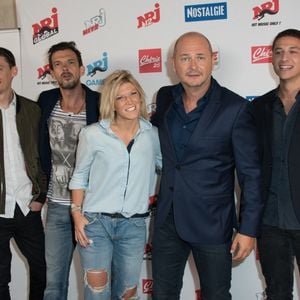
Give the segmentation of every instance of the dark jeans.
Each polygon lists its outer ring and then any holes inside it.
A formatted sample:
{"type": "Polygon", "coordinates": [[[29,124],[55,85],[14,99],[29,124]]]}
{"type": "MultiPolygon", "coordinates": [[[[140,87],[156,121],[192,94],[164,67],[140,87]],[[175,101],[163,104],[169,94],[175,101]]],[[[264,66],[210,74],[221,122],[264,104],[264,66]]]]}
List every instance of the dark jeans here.
{"type": "Polygon", "coordinates": [[[30,275],[30,291],[29,300],[42,300],[46,281],[46,265],[44,255],[45,246],[44,245],[44,233],[41,218],[41,212],[31,212],[26,216],[23,215],[19,207],[16,206],[14,218],[0,218],[0,300],[10,300],[9,285],[11,278],[11,264],[12,254],[10,250],[10,239],[13,238],[28,262],[30,275]]]}
{"type": "Polygon", "coordinates": [[[230,289],[231,285],[231,277],[232,257],[230,253],[230,243],[219,245],[192,245],[179,237],[176,231],[172,211],[161,228],[154,228],[152,260],[153,290],[153,300],[176,300],[180,298],[180,294],[183,282],[182,282],[185,266],[190,253],[192,251],[200,281],[202,300],[227,300],[231,299],[230,289]]]}
{"type": "Polygon", "coordinates": [[[258,247],[261,267],[266,283],[266,294],[268,300],[289,300],[293,299],[294,258],[295,256],[299,269],[300,257],[300,230],[283,230],[276,227],[268,226],[263,226],[262,233],[258,241],[258,247]]]}

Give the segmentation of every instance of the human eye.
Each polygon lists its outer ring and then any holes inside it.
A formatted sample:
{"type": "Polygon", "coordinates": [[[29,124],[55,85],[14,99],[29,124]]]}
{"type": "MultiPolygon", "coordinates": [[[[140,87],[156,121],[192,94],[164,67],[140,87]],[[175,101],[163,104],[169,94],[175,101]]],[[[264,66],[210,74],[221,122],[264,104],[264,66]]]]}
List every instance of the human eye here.
{"type": "Polygon", "coordinates": [[[190,57],[186,56],[182,56],[180,59],[181,62],[189,62],[190,61],[190,57]]]}
{"type": "Polygon", "coordinates": [[[291,54],[299,54],[300,50],[299,48],[292,48],[290,51],[291,54]]]}
{"type": "Polygon", "coordinates": [[[138,96],[138,92],[136,91],[132,91],[131,94],[131,96],[136,97],[138,96]]]}
{"type": "Polygon", "coordinates": [[[205,56],[203,55],[200,55],[196,56],[197,61],[205,60],[205,56]]]}
{"type": "Polygon", "coordinates": [[[282,50],[280,49],[276,49],[273,51],[273,55],[280,55],[282,52],[282,50]]]}
{"type": "Polygon", "coordinates": [[[120,96],[116,96],[115,100],[117,101],[121,101],[120,102],[124,100],[126,98],[124,96],[118,95],[120,96]]]}
{"type": "Polygon", "coordinates": [[[55,67],[59,67],[60,66],[60,62],[54,62],[53,65],[55,67]]]}

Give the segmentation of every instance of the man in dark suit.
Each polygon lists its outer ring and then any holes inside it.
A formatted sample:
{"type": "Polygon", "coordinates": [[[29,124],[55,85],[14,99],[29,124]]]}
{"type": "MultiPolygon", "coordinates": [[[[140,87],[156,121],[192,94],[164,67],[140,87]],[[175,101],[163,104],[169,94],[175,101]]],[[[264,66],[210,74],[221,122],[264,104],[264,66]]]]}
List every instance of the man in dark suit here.
{"type": "Polygon", "coordinates": [[[152,118],[153,125],[158,126],[163,157],[163,165],[160,194],[159,194],[153,241],[153,299],[179,299],[185,265],[191,250],[195,261],[200,280],[202,299],[209,300],[231,299],[230,291],[232,259],[241,260],[248,256],[254,247],[256,237],[258,233],[263,205],[261,197],[261,175],[259,151],[251,104],[233,92],[219,85],[211,76],[214,62],[211,44],[205,36],[196,32],[189,32],[179,37],[175,44],[173,58],[173,68],[180,80],[179,84],[161,88],[157,95],[157,109],[152,118]],[[242,190],[240,210],[240,223],[237,222],[234,192],[235,170],[242,190]],[[234,227],[237,232],[232,242],[234,227]]]}
{"type": "Polygon", "coordinates": [[[263,219],[262,233],[258,241],[258,246],[263,274],[265,278],[267,299],[278,300],[288,300],[293,299],[294,258],[296,257],[299,268],[300,260],[300,187],[299,181],[300,173],[300,56],[300,31],[295,29],[288,29],[281,32],[275,37],[272,47],[273,52],[272,59],[273,68],[280,81],[278,87],[253,101],[258,127],[259,137],[263,151],[263,177],[264,181],[263,196],[266,203],[263,219]]]}

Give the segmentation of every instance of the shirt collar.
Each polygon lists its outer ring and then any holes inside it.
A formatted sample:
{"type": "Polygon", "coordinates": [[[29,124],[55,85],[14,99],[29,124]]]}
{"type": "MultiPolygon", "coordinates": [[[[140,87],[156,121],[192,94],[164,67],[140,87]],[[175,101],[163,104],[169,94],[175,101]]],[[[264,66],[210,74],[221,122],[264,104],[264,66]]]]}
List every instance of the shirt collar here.
{"type": "MultiPolygon", "coordinates": [[[[147,130],[152,128],[152,124],[147,120],[141,117],[140,117],[139,121],[140,125],[140,131],[142,131],[147,130]]],[[[110,128],[111,121],[108,119],[103,119],[99,121],[100,126],[107,130],[110,128]]]]}
{"type": "Polygon", "coordinates": [[[13,92],[13,97],[11,102],[9,103],[8,107],[4,108],[1,108],[1,110],[5,110],[7,111],[13,109],[15,110],[16,108],[16,102],[17,104],[16,95],[14,91],[13,92]]]}
{"type": "MultiPolygon", "coordinates": [[[[175,85],[172,90],[172,94],[175,100],[175,103],[178,105],[183,104],[183,97],[184,89],[181,83],[180,83],[176,85],[175,85]]],[[[208,90],[202,98],[198,99],[197,105],[198,107],[200,106],[202,102],[207,102],[215,85],[215,81],[212,76],[210,86],[208,90]],[[203,101],[198,101],[200,100],[205,100],[203,101]]]]}

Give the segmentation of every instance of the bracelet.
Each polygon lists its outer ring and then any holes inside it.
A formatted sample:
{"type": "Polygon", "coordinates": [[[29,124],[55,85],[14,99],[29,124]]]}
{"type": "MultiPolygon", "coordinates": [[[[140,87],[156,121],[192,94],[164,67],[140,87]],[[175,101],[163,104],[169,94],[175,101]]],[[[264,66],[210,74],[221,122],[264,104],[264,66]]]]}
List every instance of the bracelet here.
{"type": "Polygon", "coordinates": [[[73,203],[71,205],[71,212],[80,211],[82,210],[82,206],[81,205],[77,205],[73,203]]]}

